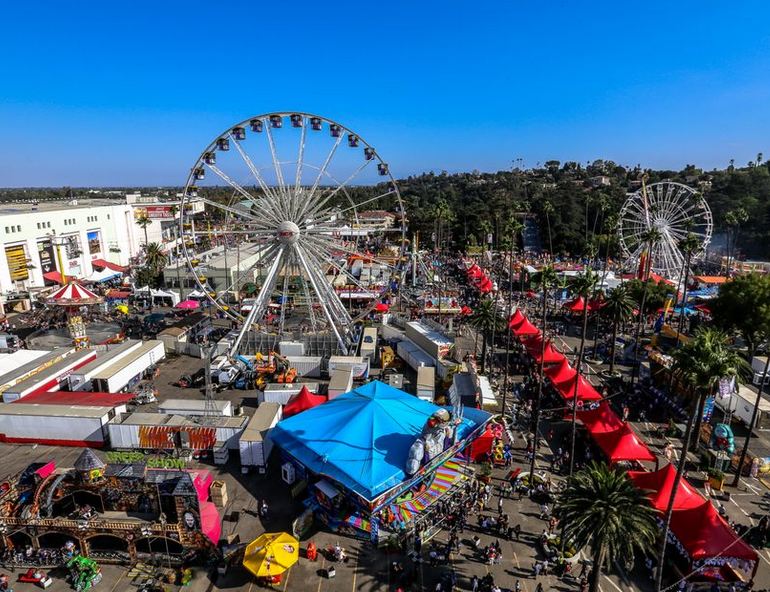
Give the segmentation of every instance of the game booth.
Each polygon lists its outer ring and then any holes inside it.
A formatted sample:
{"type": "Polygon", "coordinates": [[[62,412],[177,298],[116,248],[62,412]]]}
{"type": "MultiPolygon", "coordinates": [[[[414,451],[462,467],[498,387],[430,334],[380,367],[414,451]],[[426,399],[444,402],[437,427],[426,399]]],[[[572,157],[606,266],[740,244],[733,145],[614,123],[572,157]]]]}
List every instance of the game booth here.
{"type": "Polygon", "coordinates": [[[472,475],[464,451],[484,430],[492,415],[479,409],[440,407],[378,381],[374,381],[278,423],[270,437],[282,453],[282,477],[290,485],[307,484],[306,515],[332,530],[381,544],[415,531],[435,507],[436,503],[459,490],[472,475]]]}

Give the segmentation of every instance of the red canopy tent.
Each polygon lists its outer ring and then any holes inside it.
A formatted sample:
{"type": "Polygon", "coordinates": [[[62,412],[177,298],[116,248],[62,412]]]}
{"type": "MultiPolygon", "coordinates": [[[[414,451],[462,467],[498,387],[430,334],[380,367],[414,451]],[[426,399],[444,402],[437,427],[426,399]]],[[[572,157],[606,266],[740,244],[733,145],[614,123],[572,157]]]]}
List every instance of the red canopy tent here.
{"type": "Polygon", "coordinates": [[[540,330],[532,324],[529,320],[525,318],[518,326],[512,328],[513,334],[519,337],[528,336],[536,336],[540,335],[540,330]]]}
{"type": "Polygon", "coordinates": [[[389,304],[380,302],[375,305],[375,311],[378,312],[388,312],[389,310],[389,304]]]}
{"type": "Polygon", "coordinates": [[[529,352],[534,359],[536,363],[540,364],[542,359],[543,364],[555,364],[559,363],[563,360],[566,359],[563,353],[554,348],[551,342],[549,340],[546,344],[544,352],[539,348],[534,350],[529,350],[529,352]]]}
{"type": "MultiPolygon", "coordinates": [[[[638,471],[630,471],[626,474],[637,488],[646,492],[652,506],[660,512],[666,512],[676,476],[676,467],[669,463],[664,467],[654,472],[638,471]]],[[[703,504],[704,498],[683,478],[679,485],[674,503],[674,510],[686,510],[698,507],[703,504]]]]}
{"type": "Polygon", "coordinates": [[[106,261],[107,260],[97,258],[91,261],[92,266],[97,267],[106,268],[115,271],[125,273],[129,271],[128,267],[123,266],[106,261]]]}
{"type": "Polygon", "coordinates": [[[460,314],[463,316],[468,316],[472,314],[473,314],[473,310],[469,307],[465,305],[461,308],[460,314]]]}
{"type": "Polygon", "coordinates": [[[300,392],[291,397],[284,407],[283,412],[283,418],[287,418],[314,407],[323,403],[327,400],[324,396],[311,393],[307,387],[303,386],[300,392]]]}
{"type": "Polygon", "coordinates": [[[66,282],[73,281],[77,281],[78,278],[71,276],[67,275],[65,280],[63,279],[61,273],[58,271],[49,271],[51,272],[44,273],[43,276],[46,280],[52,281],[60,284],[64,284],[66,280],[66,282]]]}
{"type": "Polygon", "coordinates": [[[490,451],[495,438],[490,424],[487,425],[484,432],[477,438],[473,441],[470,447],[470,456],[472,461],[477,462],[484,460],[484,456],[490,451]]]}
{"type": "Polygon", "coordinates": [[[577,417],[591,434],[615,431],[623,426],[623,422],[605,401],[595,409],[582,411],[578,411],[577,417]]]}
{"type": "Polygon", "coordinates": [[[567,381],[572,379],[577,373],[570,365],[568,360],[565,358],[558,364],[544,369],[544,374],[554,383],[567,381]]]}
{"type": "Polygon", "coordinates": [[[673,512],[670,525],[671,530],[687,552],[692,562],[717,557],[721,559],[733,558],[755,563],[752,571],[756,572],[757,552],[740,538],[718,513],[709,500],[703,500],[702,504],[693,508],[680,510],[673,512]]]}
{"type": "Polygon", "coordinates": [[[577,298],[569,302],[565,303],[564,307],[568,308],[572,312],[578,312],[582,313],[586,307],[586,301],[582,296],[578,296],[577,298]]]}
{"type": "Polygon", "coordinates": [[[476,278],[481,276],[483,275],[483,271],[481,269],[477,264],[473,264],[472,266],[467,269],[467,275],[470,277],[476,278]]]}
{"type": "Polygon", "coordinates": [[[508,325],[509,329],[512,329],[521,323],[525,320],[527,320],[525,316],[518,308],[511,316],[509,320],[508,325]]]}
{"type": "Polygon", "coordinates": [[[576,371],[573,376],[565,380],[556,381],[552,380],[556,389],[565,399],[569,400],[575,397],[575,381],[578,380],[577,391],[577,400],[582,402],[599,401],[602,399],[601,394],[593,387],[589,381],[582,376],[578,376],[576,371]]]}
{"type": "Polygon", "coordinates": [[[618,429],[610,432],[591,433],[592,438],[605,454],[611,464],[622,461],[626,461],[655,462],[657,459],[644,442],[640,440],[627,423],[618,429]]]}

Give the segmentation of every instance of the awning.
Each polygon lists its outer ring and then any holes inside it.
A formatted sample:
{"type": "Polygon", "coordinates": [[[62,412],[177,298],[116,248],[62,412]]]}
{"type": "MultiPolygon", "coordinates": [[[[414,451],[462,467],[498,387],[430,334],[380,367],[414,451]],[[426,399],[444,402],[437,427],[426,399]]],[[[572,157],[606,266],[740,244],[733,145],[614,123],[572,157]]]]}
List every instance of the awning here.
{"type": "MultiPolygon", "coordinates": [[[[672,464],[668,464],[664,467],[654,472],[638,471],[629,471],[627,475],[637,488],[645,492],[654,508],[661,512],[666,512],[676,477],[677,468],[672,464]]],[[[695,508],[703,504],[704,498],[685,479],[681,479],[674,502],[674,510],[683,510],[695,508]]]]}
{"type": "Polygon", "coordinates": [[[64,280],[59,271],[52,271],[43,274],[43,277],[47,280],[55,282],[63,285],[66,282],[79,280],[77,277],[66,275],[64,280]]]}
{"type": "Polygon", "coordinates": [[[565,358],[558,364],[544,369],[544,373],[553,383],[564,382],[573,379],[577,372],[570,365],[568,360],[565,358]]]}
{"type": "Polygon", "coordinates": [[[618,462],[625,461],[654,462],[656,458],[649,449],[645,443],[643,443],[627,423],[615,431],[592,434],[591,435],[596,444],[601,448],[611,464],[618,462]]]}
{"type": "Polygon", "coordinates": [[[544,352],[543,352],[541,348],[534,348],[533,350],[529,350],[530,355],[532,356],[536,363],[540,364],[541,362],[545,364],[555,364],[559,363],[563,360],[566,359],[563,353],[554,348],[551,342],[547,341],[544,352]]]}
{"type": "Polygon", "coordinates": [[[605,401],[595,409],[583,411],[578,411],[577,417],[584,425],[589,433],[593,434],[611,432],[619,429],[623,427],[623,422],[605,401]]]}
{"type": "Polygon", "coordinates": [[[579,381],[577,387],[577,400],[580,402],[589,402],[602,400],[601,394],[582,376],[577,376],[577,372],[573,378],[565,381],[554,383],[556,389],[564,399],[569,400],[575,398],[575,383],[576,379],[579,381]]]}
{"type": "Polygon", "coordinates": [[[91,263],[93,267],[99,267],[122,273],[126,273],[130,268],[109,262],[103,259],[92,259],[91,263]]]}
{"type": "Polygon", "coordinates": [[[519,337],[527,336],[540,335],[540,330],[531,323],[528,319],[524,318],[522,322],[518,326],[513,328],[512,330],[514,334],[519,337]]]}
{"type": "Polygon", "coordinates": [[[111,280],[122,276],[122,272],[120,272],[104,268],[100,271],[95,270],[84,280],[90,282],[99,283],[111,280]]]}

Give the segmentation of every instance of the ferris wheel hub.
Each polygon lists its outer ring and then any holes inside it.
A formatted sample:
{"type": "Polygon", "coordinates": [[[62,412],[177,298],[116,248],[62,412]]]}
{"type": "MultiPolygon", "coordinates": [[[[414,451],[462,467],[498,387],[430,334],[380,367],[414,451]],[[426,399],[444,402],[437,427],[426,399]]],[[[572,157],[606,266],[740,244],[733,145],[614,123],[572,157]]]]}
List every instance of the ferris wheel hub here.
{"type": "Polygon", "coordinates": [[[300,235],[300,230],[298,225],[291,221],[285,221],[280,223],[277,230],[277,237],[279,242],[285,245],[295,244],[298,240],[300,235]]]}

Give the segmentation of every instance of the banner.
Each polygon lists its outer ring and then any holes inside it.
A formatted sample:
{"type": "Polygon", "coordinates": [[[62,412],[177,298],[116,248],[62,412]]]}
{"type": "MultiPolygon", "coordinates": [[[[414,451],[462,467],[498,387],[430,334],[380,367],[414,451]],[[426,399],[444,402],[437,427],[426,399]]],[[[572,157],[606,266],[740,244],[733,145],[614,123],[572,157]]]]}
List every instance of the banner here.
{"type": "Polygon", "coordinates": [[[87,234],[87,238],[89,250],[90,255],[101,253],[101,244],[100,235],[99,231],[88,231],[87,234]]]}
{"type": "MultiPolygon", "coordinates": [[[[42,274],[44,274],[57,270],[56,259],[53,245],[50,239],[45,239],[37,241],[40,267],[41,265],[42,274]]],[[[57,282],[44,278],[44,285],[47,286],[55,285],[57,282]]]]}
{"type": "Polygon", "coordinates": [[[5,252],[10,275],[12,281],[18,281],[27,280],[29,276],[28,266],[26,253],[24,245],[18,245],[14,246],[5,247],[5,252]]]}
{"type": "Polygon", "coordinates": [[[147,206],[143,209],[145,209],[147,217],[151,219],[174,219],[174,213],[173,206],[147,206]]]}

